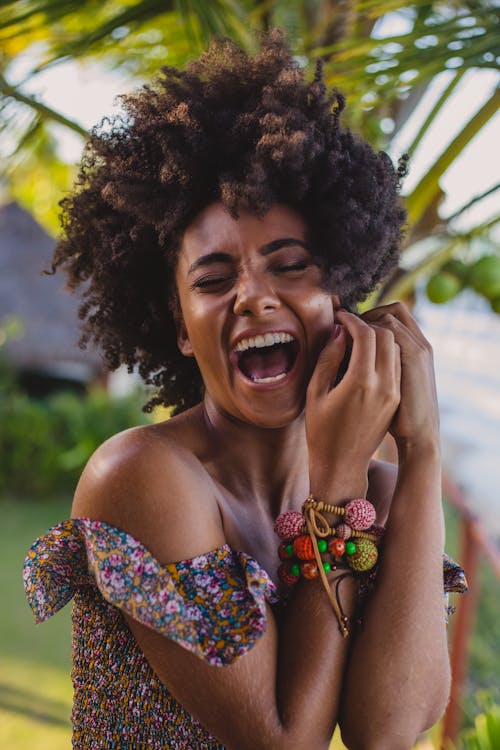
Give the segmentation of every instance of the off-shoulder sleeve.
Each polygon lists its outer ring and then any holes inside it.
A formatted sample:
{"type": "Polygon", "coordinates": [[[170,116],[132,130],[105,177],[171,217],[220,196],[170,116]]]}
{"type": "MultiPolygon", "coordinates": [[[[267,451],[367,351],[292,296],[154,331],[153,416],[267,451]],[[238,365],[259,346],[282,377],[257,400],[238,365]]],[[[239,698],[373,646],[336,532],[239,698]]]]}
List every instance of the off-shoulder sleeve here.
{"type": "Polygon", "coordinates": [[[37,622],[48,619],[70,600],[80,585],[95,586],[106,601],[145,625],[164,635],[216,667],[228,664],[250,649],[266,629],[266,599],[271,604],[278,600],[276,587],[255,559],[243,552],[234,551],[227,544],[200,556],[162,566],[141,543],[130,535],[105,523],[86,519],[71,519],[60,523],[36,540],[26,556],[23,574],[26,593],[37,622]]]}
{"type": "Polygon", "coordinates": [[[456,562],[446,554],[443,554],[443,572],[444,586],[445,608],[445,618],[448,622],[448,617],[455,613],[455,606],[449,603],[449,593],[466,593],[468,589],[465,573],[458,563],[456,562]]]}

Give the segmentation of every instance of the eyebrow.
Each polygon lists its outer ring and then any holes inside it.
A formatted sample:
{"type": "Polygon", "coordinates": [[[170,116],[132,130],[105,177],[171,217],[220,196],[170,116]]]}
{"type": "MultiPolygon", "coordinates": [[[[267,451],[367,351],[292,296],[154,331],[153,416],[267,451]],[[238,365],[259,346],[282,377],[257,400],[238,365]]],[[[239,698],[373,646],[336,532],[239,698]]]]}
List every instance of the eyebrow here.
{"type": "MultiPolygon", "coordinates": [[[[228,253],[218,251],[206,254],[200,257],[192,263],[188,271],[188,275],[192,273],[198,268],[203,265],[208,265],[216,263],[230,263],[234,262],[234,256],[228,253]]],[[[264,245],[260,248],[260,255],[266,256],[281,249],[286,246],[297,245],[309,250],[307,243],[302,240],[294,238],[284,238],[274,240],[264,245]]]]}

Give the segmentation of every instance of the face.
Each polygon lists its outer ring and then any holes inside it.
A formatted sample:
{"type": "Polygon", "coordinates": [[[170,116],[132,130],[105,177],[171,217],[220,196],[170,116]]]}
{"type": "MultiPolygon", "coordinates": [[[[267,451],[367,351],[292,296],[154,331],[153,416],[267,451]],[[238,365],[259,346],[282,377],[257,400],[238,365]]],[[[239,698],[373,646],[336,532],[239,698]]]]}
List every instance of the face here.
{"type": "Polygon", "coordinates": [[[331,333],[334,321],[332,298],[321,286],[321,272],[307,246],[307,229],[302,216],[284,205],[273,205],[263,219],[250,211],[241,211],[238,220],[232,219],[221,203],[213,203],[203,210],[188,227],[183,236],[178,259],[176,278],[182,319],[179,323],[178,343],[182,354],[196,357],[206,388],[206,395],[219,411],[239,420],[264,427],[282,427],[298,417],[304,408],[306,388],[320,350],[331,333]]]}

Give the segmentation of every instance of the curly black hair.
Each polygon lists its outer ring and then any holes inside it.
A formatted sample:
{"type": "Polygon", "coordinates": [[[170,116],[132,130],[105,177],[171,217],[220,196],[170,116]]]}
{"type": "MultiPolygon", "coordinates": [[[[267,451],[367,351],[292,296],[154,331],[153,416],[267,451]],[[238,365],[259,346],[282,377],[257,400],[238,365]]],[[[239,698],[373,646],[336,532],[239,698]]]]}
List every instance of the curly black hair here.
{"type": "Polygon", "coordinates": [[[403,162],[395,169],[386,153],[374,153],[370,145],[339,124],[339,116],[344,107],[344,96],[326,88],[320,63],[312,81],[306,80],[281,31],[275,29],[260,39],[260,51],[252,57],[228,39],[214,40],[207,51],[183,70],[165,66],[153,83],[121,98],[123,111],[95,127],[85,148],[75,191],[61,202],[63,234],[54,254],[53,271],[60,267],[67,271],[70,289],[83,284],[84,295],[79,314],[83,324],[82,347],[92,340],[102,348],[105,365],[112,370],[125,363],[131,372],[134,367],[157,394],[145,408],[158,404],[175,405],[177,413],[201,401],[202,381],[195,359],[183,357],[178,350],[175,320],[175,268],[181,235],[197,213],[213,201],[221,201],[235,218],[244,206],[263,215],[273,203],[284,203],[301,213],[310,231],[313,250],[325,269],[325,283],[349,306],[363,299],[396,266],[405,214],[397,192],[406,167],[403,162]]]}

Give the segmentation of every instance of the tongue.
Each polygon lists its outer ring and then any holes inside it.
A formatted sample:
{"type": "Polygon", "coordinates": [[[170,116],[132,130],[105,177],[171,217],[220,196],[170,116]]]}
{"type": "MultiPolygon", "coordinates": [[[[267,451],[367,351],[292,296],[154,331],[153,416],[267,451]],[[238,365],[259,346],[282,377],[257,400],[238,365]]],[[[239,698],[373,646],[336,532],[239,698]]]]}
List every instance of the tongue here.
{"type": "Polygon", "coordinates": [[[251,349],[244,352],[240,355],[239,364],[240,368],[247,377],[260,379],[274,377],[288,370],[289,366],[289,360],[284,346],[280,345],[260,349],[251,349]]]}

